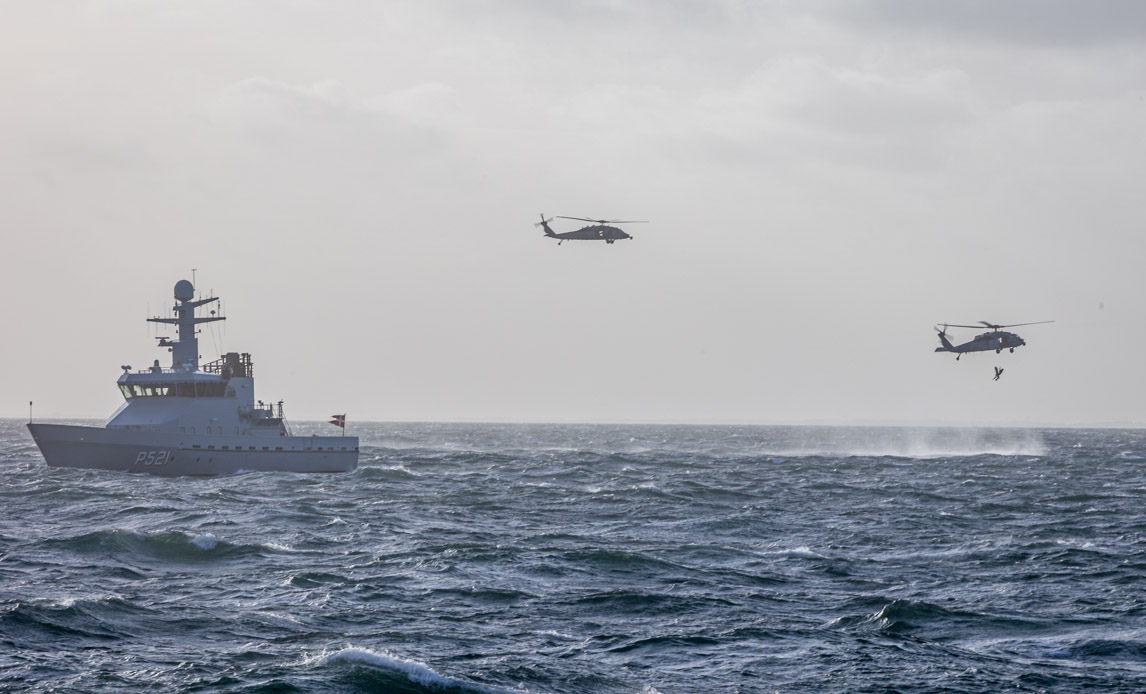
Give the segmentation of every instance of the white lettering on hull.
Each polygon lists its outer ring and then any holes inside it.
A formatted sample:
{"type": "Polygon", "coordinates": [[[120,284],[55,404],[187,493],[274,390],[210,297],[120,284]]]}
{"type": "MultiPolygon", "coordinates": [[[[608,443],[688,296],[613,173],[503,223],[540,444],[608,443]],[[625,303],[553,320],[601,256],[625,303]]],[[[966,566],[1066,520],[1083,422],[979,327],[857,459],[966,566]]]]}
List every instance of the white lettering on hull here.
{"type": "Polygon", "coordinates": [[[135,461],[137,465],[141,464],[146,466],[159,465],[165,464],[171,457],[170,451],[166,450],[160,451],[140,451],[135,461]]]}

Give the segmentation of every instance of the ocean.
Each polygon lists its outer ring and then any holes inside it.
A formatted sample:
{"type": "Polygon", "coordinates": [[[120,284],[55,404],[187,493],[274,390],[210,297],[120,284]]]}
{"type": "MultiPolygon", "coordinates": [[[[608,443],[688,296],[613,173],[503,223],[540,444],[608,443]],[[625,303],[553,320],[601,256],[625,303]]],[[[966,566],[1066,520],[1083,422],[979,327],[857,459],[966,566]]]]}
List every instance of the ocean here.
{"type": "MultiPolygon", "coordinates": [[[[1146,691],[1146,436],[1139,430],[997,429],[349,423],[363,451],[357,472],[332,475],[260,473],[218,478],[171,478],[46,467],[22,421],[0,419],[0,690],[37,692],[317,692],[550,693],[1146,691]]],[[[330,433],[323,423],[296,423],[296,434],[330,433]]]]}

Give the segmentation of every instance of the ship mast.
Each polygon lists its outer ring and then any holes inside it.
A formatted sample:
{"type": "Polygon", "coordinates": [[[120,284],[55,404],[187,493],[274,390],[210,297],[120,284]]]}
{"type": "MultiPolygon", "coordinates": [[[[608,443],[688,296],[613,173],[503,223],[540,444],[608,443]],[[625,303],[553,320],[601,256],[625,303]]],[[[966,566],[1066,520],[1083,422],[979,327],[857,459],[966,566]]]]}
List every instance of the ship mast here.
{"type": "Polygon", "coordinates": [[[221,316],[195,317],[195,310],[199,307],[217,301],[218,297],[194,300],[194,286],[190,281],[181,280],[174,285],[174,297],[177,302],[173,308],[176,318],[163,318],[157,317],[146,319],[150,322],[178,325],[178,339],[173,341],[165,337],[160,339],[159,346],[172,348],[172,368],[188,369],[193,371],[198,370],[199,360],[196,332],[197,324],[226,320],[221,316]]]}

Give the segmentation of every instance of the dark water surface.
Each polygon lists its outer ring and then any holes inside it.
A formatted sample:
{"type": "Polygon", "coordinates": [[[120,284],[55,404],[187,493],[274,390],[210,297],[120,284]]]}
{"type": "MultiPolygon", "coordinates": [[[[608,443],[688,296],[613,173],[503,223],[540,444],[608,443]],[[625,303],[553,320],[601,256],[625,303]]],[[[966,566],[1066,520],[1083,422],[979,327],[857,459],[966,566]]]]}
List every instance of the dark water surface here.
{"type": "MultiPolygon", "coordinates": [[[[950,430],[647,426],[360,424],[361,467],[344,476],[261,473],[214,479],[174,478],[47,468],[21,422],[4,420],[0,430],[0,690],[49,692],[721,692],[1146,691],[1146,436],[1138,430],[950,430]]],[[[304,423],[295,433],[328,432],[304,423]]]]}

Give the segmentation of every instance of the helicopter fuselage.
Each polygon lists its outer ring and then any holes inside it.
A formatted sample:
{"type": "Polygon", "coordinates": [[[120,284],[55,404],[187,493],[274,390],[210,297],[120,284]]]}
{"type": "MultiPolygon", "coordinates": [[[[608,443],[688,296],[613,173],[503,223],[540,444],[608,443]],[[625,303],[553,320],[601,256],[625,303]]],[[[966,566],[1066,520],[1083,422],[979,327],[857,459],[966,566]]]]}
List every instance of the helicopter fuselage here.
{"type": "Polygon", "coordinates": [[[607,243],[611,244],[618,240],[631,238],[631,236],[619,228],[605,225],[590,225],[575,231],[560,233],[555,234],[555,237],[562,240],[603,240],[607,243]]]}
{"type": "Polygon", "coordinates": [[[1013,352],[1015,348],[1026,344],[1022,338],[1014,333],[1003,331],[992,331],[978,335],[971,341],[956,345],[947,341],[945,334],[940,333],[940,338],[943,346],[935,348],[935,352],[951,352],[959,354],[970,352],[991,351],[998,353],[1004,349],[1008,349],[1013,352]]]}
{"type": "Polygon", "coordinates": [[[583,227],[575,231],[556,233],[550,228],[543,216],[540,224],[546,236],[558,239],[559,244],[565,240],[587,240],[604,241],[609,244],[621,239],[632,239],[631,235],[616,227],[603,224],[596,224],[583,227]]]}

